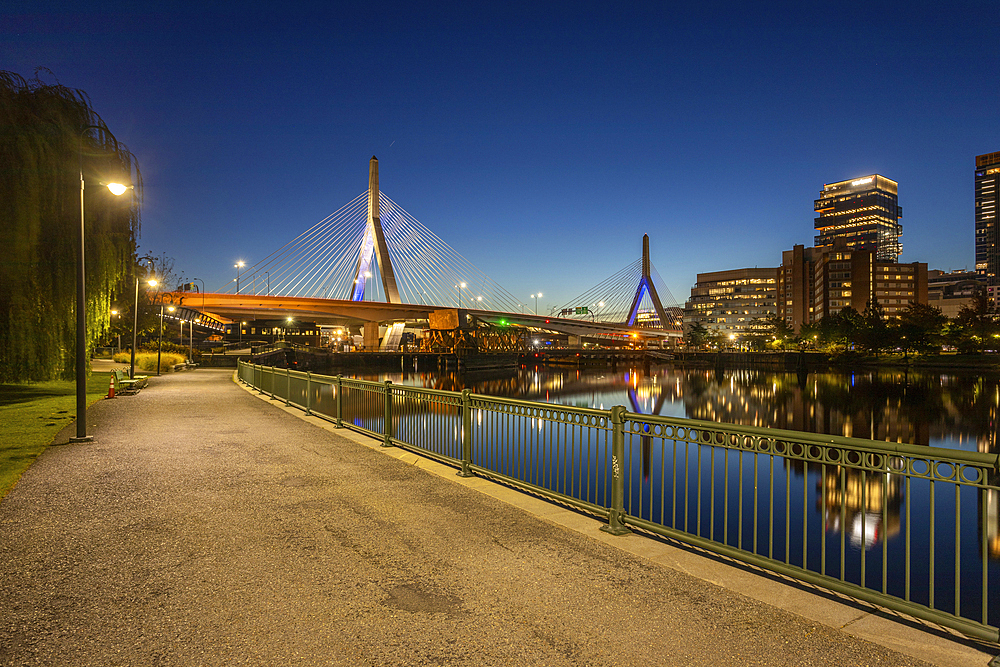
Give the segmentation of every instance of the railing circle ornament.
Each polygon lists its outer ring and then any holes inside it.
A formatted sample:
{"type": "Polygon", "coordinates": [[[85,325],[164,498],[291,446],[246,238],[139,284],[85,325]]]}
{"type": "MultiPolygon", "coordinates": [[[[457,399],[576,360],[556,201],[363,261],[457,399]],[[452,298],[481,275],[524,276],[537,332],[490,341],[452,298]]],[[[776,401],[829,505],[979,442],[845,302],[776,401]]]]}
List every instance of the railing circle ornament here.
{"type": "Polygon", "coordinates": [[[934,478],[937,480],[945,480],[954,481],[958,473],[958,468],[956,465],[946,462],[938,462],[933,466],[934,478]]]}
{"type": "Polygon", "coordinates": [[[965,465],[961,467],[960,476],[961,481],[974,484],[982,484],[984,480],[984,475],[985,471],[980,467],[972,465],[965,465]]]}

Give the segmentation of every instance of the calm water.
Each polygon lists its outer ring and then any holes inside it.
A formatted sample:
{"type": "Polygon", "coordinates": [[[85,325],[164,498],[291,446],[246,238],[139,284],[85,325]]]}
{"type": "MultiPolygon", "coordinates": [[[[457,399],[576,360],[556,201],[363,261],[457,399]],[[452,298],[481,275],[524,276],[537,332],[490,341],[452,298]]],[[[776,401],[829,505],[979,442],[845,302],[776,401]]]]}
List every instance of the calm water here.
{"type": "Polygon", "coordinates": [[[541,401],[579,407],[609,408],[621,404],[634,412],[803,431],[986,452],[997,452],[997,409],[1000,402],[1000,375],[917,371],[875,370],[856,373],[791,373],[743,370],[679,369],[663,365],[644,372],[642,368],[596,369],[572,369],[538,366],[501,374],[413,373],[380,373],[353,377],[455,391],[470,388],[476,393],[541,401]]]}

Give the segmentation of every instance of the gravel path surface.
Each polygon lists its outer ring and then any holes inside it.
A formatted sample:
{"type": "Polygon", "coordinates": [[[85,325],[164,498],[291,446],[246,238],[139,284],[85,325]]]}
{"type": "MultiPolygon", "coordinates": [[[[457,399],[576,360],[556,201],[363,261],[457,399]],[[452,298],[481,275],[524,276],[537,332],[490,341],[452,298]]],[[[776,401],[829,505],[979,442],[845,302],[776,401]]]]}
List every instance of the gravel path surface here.
{"type": "MultiPolygon", "coordinates": [[[[0,665],[912,665],[924,663],[620,551],[313,426],[251,396],[231,383],[231,371],[200,370],[155,378],[139,395],[98,402],[87,414],[95,443],[51,446],[0,504],[0,665]]],[[[72,426],[56,442],[67,442],[72,426]]]]}

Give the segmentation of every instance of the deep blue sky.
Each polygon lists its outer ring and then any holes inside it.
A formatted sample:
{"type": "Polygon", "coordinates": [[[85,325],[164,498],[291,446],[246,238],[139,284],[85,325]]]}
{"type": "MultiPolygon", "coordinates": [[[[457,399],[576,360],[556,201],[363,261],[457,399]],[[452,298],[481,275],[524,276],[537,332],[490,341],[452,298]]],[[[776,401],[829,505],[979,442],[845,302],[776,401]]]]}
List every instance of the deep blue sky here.
{"type": "Polygon", "coordinates": [[[903,212],[903,259],[947,270],[973,267],[973,172],[975,155],[1000,149],[1000,2],[920,3],[916,2],[760,3],[496,3],[297,3],[55,3],[7,1],[0,11],[0,68],[28,76],[45,66],[66,86],[83,89],[116,136],[136,154],[146,183],[140,252],[171,255],[187,278],[202,277],[211,291],[229,285],[237,258],[253,264],[365,190],[370,155],[380,158],[381,190],[518,298],[542,290],[545,305],[560,306],[639,258],[643,232],[651,236],[652,261],[676,299],[684,301],[699,272],[779,264],[782,250],[813,243],[812,203],[826,183],[877,172],[898,181],[903,212]]]}

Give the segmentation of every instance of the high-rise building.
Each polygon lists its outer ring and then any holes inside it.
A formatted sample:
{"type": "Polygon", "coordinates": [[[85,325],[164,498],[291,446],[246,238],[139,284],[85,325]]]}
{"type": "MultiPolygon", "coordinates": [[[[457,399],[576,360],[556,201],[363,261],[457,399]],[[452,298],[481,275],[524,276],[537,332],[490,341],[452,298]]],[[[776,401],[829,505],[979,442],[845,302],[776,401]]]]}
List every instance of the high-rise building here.
{"type": "Polygon", "coordinates": [[[817,322],[826,315],[835,315],[848,306],[863,313],[870,303],[879,305],[886,317],[896,317],[912,302],[922,304],[928,304],[928,273],[926,263],[900,263],[879,261],[872,250],[850,250],[843,241],[838,241],[834,248],[805,248],[796,245],[791,251],[783,251],[782,264],[778,271],[777,314],[798,333],[802,324],[817,322]]]}
{"type": "Polygon", "coordinates": [[[1000,284],[1000,252],[996,214],[1000,204],[1000,151],[976,156],[975,186],[975,269],[980,278],[990,285],[1000,284]]]}
{"type": "Polygon", "coordinates": [[[835,241],[841,240],[849,250],[868,250],[873,251],[878,262],[897,262],[901,252],[901,224],[902,210],[898,203],[898,183],[875,173],[874,175],[825,185],[819,199],[814,201],[814,209],[818,215],[814,220],[814,227],[818,233],[815,237],[815,247],[820,248],[832,248],[835,241]]]}

